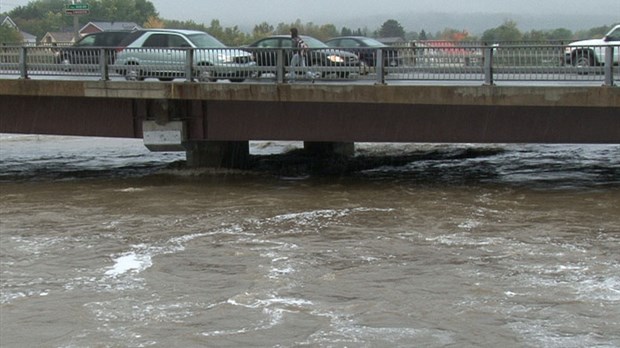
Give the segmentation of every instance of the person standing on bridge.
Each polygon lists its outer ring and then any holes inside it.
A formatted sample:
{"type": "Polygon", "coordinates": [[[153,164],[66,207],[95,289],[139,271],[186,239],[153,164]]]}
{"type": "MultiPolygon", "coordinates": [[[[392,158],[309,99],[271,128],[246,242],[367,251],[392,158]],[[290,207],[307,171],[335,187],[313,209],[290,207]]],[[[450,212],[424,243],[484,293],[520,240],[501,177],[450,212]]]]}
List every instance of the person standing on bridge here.
{"type": "MultiPolygon", "coordinates": [[[[299,35],[297,28],[294,27],[290,29],[293,51],[293,56],[290,63],[291,70],[289,79],[292,81],[295,79],[297,72],[297,67],[301,67],[302,73],[305,69],[306,65],[306,58],[308,51],[308,46],[299,35]]],[[[311,71],[307,71],[306,74],[310,79],[314,79],[315,75],[311,71]]]]}

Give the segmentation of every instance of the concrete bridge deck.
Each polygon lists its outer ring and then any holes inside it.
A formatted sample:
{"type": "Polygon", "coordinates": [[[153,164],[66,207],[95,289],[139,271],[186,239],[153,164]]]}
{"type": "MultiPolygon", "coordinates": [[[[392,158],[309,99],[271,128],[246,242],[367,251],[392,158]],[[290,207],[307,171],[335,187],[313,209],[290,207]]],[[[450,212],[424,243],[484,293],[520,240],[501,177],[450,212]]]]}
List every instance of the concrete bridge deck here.
{"type": "Polygon", "coordinates": [[[176,149],[170,141],[189,152],[207,152],[203,146],[239,145],[250,140],[298,140],[315,144],[347,144],[359,142],[527,143],[620,143],[620,87],[512,86],[353,85],[340,84],[188,83],[133,82],[117,81],[70,81],[17,79],[0,81],[0,132],[15,133],[146,138],[146,133],[164,138],[159,146],[154,142],[150,148],[157,150],[176,149]]]}

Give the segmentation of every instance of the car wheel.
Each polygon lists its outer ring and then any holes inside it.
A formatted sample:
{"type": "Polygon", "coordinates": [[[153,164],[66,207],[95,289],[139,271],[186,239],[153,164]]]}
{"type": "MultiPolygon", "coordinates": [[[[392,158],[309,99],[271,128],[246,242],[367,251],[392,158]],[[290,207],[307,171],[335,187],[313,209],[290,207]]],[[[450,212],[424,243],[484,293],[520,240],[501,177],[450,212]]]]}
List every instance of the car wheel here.
{"type": "Polygon", "coordinates": [[[216,82],[217,78],[213,77],[213,72],[205,69],[205,67],[207,67],[211,65],[208,63],[198,63],[198,68],[194,70],[193,75],[199,82],[216,82]]]}
{"type": "Polygon", "coordinates": [[[360,63],[360,75],[368,75],[370,72],[370,68],[366,61],[361,60],[360,63]]]}
{"type": "Polygon", "coordinates": [[[174,80],[174,78],[164,78],[160,77],[159,79],[158,77],[159,81],[165,82],[169,82],[174,80]]]}
{"type": "Polygon", "coordinates": [[[326,74],[326,72],[324,71],[320,71],[320,68],[322,68],[322,66],[319,61],[315,61],[310,64],[310,68],[309,71],[313,74],[313,78],[317,79],[318,78],[325,78],[326,74]]]}
{"type": "Polygon", "coordinates": [[[596,65],[594,64],[595,62],[594,57],[592,52],[587,50],[583,50],[585,51],[577,51],[574,55],[573,60],[572,58],[573,64],[574,66],[579,67],[590,67],[596,65]]]}
{"type": "MultiPolygon", "coordinates": [[[[573,65],[578,68],[583,68],[583,69],[591,67],[595,65],[595,59],[592,52],[588,50],[584,50],[582,51],[578,51],[574,54],[573,59],[573,65]]],[[[577,73],[580,74],[588,74],[588,70],[578,70],[577,73]]]]}
{"type": "Polygon", "coordinates": [[[125,71],[125,79],[129,81],[144,81],[144,76],[143,78],[142,73],[138,66],[139,65],[134,63],[132,64],[127,64],[127,67],[125,71]]]}
{"type": "Polygon", "coordinates": [[[71,61],[71,57],[68,55],[63,55],[59,61],[59,62],[62,66],[61,70],[67,72],[71,71],[71,66],[72,62],[71,61]]]}

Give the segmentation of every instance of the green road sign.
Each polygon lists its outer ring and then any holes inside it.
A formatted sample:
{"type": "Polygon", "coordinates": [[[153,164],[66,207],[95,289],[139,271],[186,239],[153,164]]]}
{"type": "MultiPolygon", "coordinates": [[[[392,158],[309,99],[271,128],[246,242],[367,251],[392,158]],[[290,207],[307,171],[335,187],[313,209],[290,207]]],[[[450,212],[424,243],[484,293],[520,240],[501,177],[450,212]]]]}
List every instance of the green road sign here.
{"type": "Polygon", "coordinates": [[[86,15],[90,13],[89,6],[88,4],[78,3],[76,4],[71,4],[65,5],[65,14],[68,15],[72,16],[79,15],[86,15]]]}
{"type": "Polygon", "coordinates": [[[79,4],[70,4],[65,6],[65,9],[68,10],[89,10],[89,5],[87,4],[77,3],[79,4]]]}

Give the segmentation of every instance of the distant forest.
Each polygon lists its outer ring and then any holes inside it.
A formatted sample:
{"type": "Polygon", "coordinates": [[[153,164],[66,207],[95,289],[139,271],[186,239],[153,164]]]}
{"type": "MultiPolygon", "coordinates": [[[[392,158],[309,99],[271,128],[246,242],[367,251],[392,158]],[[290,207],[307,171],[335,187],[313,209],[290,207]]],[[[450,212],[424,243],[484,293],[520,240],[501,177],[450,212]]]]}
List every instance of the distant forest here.
{"type": "MultiPolygon", "coordinates": [[[[298,19],[294,22],[274,25],[266,22],[256,24],[251,32],[243,32],[238,26],[223,27],[218,19],[213,19],[208,25],[190,20],[184,21],[161,18],[152,2],[145,0],[89,0],[90,14],[79,17],[80,24],[84,25],[90,21],[120,21],[133,22],[146,28],[179,28],[205,31],[216,37],[229,46],[241,46],[252,42],[260,38],[274,34],[287,34],[292,26],[299,28],[300,32],[323,40],[340,35],[356,35],[380,38],[402,38],[408,41],[419,40],[479,41],[488,42],[515,41],[535,41],[554,40],[569,41],[590,38],[599,38],[612,28],[613,24],[573,32],[564,28],[549,30],[541,30],[521,31],[515,21],[507,20],[501,25],[484,31],[481,36],[473,35],[464,29],[448,28],[434,33],[423,30],[418,32],[409,31],[394,19],[387,19],[379,28],[339,28],[333,24],[304,23],[298,19]]],[[[29,33],[40,39],[48,32],[73,31],[73,17],[64,14],[65,0],[35,0],[2,15],[8,15],[22,31],[29,33]]],[[[20,36],[5,27],[0,27],[0,42],[15,42],[20,36]]]]}

